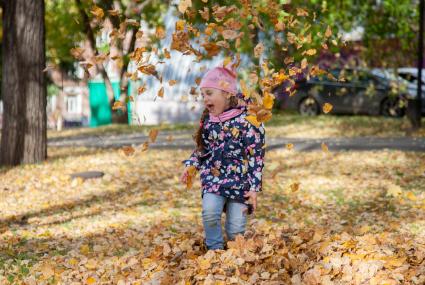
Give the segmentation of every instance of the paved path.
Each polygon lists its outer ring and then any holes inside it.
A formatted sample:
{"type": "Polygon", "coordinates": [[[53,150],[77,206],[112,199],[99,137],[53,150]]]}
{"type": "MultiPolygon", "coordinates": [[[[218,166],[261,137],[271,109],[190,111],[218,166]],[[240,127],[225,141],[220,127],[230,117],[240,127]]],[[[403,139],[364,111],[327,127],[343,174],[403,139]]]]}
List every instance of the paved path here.
{"type": "MultiPolygon", "coordinates": [[[[296,151],[305,151],[320,150],[322,142],[326,143],[330,151],[357,150],[371,150],[394,149],[408,151],[412,151],[425,152],[425,138],[399,137],[390,138],[368,137],[340,138],[325,138],[321,139],[301,138],[282,138],[271,138],[266,141],[268,149],[275,149],[285,147],[287,143],[292,143],[296,151]]],[[[52,147],[66,147],[77,146],[103,148],[118,148],[127,145],[138,145],[148,141],[148,136],[140,133],[132,134],[92,136],[83,136],[64,138],[56,138],[48,140],[48,145],[52,147]]],[[[194,145],[190,132],[185,131],[179,132],[163,132],[159,134],[156,142],[151,144],[149,148],[168,149],[192,149],[194,145]]]]}

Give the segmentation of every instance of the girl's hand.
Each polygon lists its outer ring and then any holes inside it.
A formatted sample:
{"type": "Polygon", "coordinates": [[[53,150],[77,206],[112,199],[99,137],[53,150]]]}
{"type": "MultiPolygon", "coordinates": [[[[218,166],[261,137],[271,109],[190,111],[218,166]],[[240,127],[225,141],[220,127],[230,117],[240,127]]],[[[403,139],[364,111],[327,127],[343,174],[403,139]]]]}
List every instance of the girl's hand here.
{"type": "Polygon", "coordinates": [[[181,183],[186,184],[187,184],[188,172],[188,168],[186,167],[183,172],[180,178],[181,183]]]}
{"type": "Polygon", "coordinates": [[[248,197],[249,202],[252,206],[254,211],[256,210],[257,204],[257,192],[253,191],[249,191],[245,193],[244,197],[248,197]]]}

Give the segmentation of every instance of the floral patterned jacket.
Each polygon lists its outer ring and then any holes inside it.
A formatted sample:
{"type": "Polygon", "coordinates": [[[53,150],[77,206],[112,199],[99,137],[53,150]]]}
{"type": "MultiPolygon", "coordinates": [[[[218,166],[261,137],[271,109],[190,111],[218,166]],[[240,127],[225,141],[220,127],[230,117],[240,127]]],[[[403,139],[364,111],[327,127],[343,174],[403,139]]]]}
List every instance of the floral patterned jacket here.
{"type": "Polygon", "coordinates": [[[193,152],[189,159],[184,161],[186,166],[194,166],[200,171],[200,175],[202,187],[202,196],[206,193],[214,193],[237,201],[243,203],[248,204],[244,194],[248,191],[254,191],[258,192],[262,190],[262,172],[264,164],[265,129],[263,125],[257,128],[245,119],[247,115],[245,110],[237,109],[230,109],[217,117],[213,116],[207,117],[203,124],[202,138],[205,146],[204,152],[200,153],[197,149],[193,152]]]}

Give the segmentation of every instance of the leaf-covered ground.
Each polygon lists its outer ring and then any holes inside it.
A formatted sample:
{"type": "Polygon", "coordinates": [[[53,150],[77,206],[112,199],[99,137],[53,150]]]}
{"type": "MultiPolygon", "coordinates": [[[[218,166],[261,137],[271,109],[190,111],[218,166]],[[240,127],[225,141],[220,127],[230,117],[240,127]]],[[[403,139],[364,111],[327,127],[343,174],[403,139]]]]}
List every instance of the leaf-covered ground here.
{"type": "Polygon", "coordinates": [[[182,169],[180,161],[188,155],[188,151],[138,151],[132,156],[126,156],[121,150],[49,149],[50,159],[44,164],[0,170],[0,284],[425,284],[425,154],[396,151],[354,152],[327,153],[321,152],[298,153],[288,150],[278,150],[266,153],[265,188],[259,199],[259,209],[250,220],[246,236],[229,243],[227,251],[205,252],[202,246],[203,235],[201,226],[199,181],[190,192],[177,182],[182,169]],[[87,170],[101,170],[107,174],[101,179],[83,181],[69,179],[70,174],[87,170]]]}

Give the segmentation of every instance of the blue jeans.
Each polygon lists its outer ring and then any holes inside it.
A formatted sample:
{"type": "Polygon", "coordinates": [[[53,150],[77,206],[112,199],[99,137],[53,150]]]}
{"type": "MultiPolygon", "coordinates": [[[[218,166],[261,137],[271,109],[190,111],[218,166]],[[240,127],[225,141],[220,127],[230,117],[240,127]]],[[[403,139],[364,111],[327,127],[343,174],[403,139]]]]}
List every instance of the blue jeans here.
{"type": "Polygon", "coordinates": [[[206,240],[206,245],[208,249],[224,249],[224,244],[222,230],[221,217],[224,205],[226,205],[226,216],[225,229],[228,240],[233,240],[237,234],[244,234],[247,220],[247,205],[229,199],[216,194],[208,193],[203,195],[202,206],[202,216],[206,240]]]}

